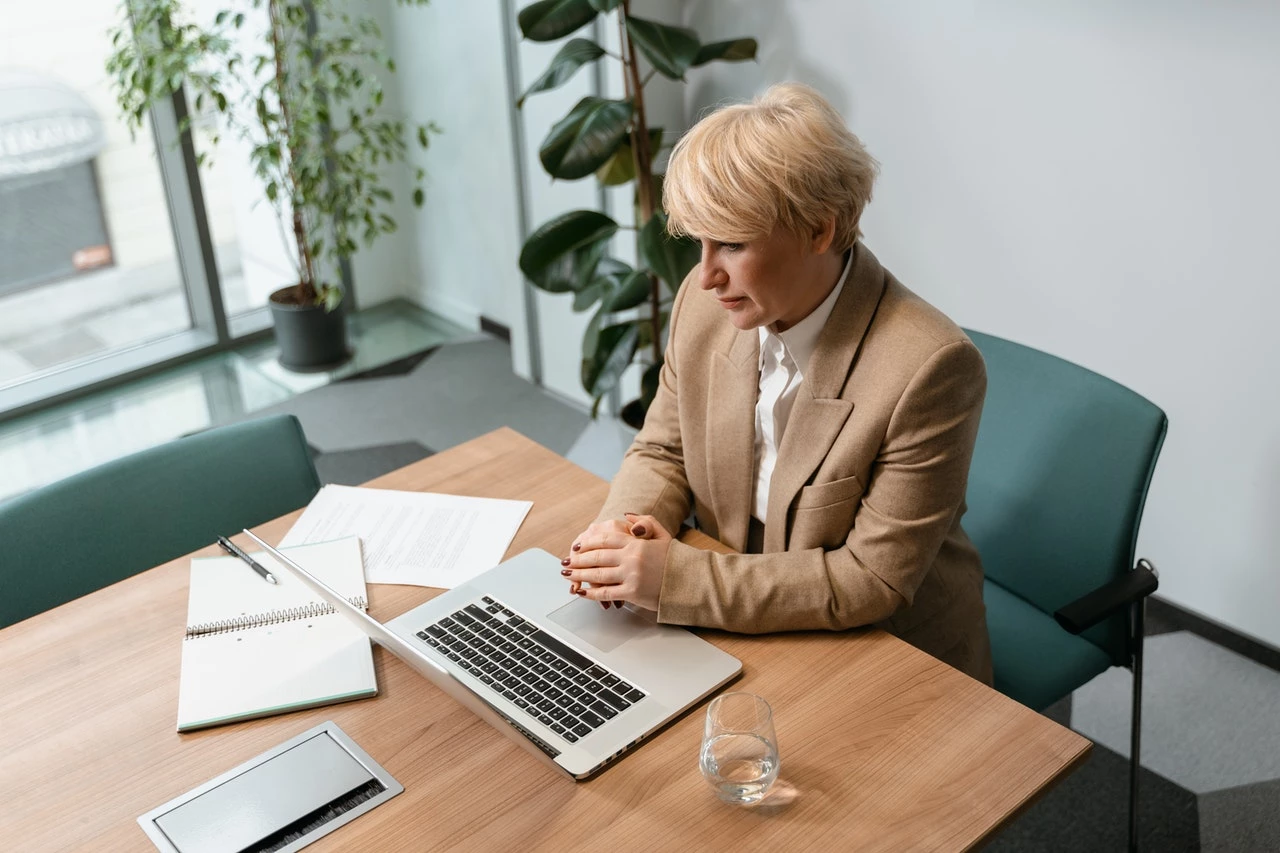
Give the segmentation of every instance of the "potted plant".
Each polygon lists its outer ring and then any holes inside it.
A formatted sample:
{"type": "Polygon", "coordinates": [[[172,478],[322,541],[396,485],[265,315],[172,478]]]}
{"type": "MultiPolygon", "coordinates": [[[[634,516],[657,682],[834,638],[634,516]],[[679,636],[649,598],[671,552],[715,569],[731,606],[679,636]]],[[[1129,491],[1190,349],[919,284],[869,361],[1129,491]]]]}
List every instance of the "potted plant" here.
{"type": "Polygon", "coordinates": [[[663,355],[662,340],[675,292],[700,255],[695,242],[669,238],[661,202],[661,177],[653,172],[662,147],[662,131],[647,124],[643,89],[656,73],[680,81],[689,68],[715,61],[754,60],[758,43],[749,37],[704,44],[693,30],[632,16],[630,0],[538,0],[519,11],[518,22],[523,36],[534,41],[557,41],[594,21],[600,13],[616,12],[621,49],[616,56],[588,38],[574,38],[565,43],[544,72],[520,98],[518,104],[533,94],[559,87],[582,67],[609,55],[622,64],[625,98],[584,97],[549,132],[538,150],[542,166],[554,179],[575,180],[594,175],[603,185],[635,184],[638,270],[606,254],[608,244],[621,226],[599,210],[576,210],[560,215],[536,229],[524,242],[519,267],[534,285],[547,292],[573,294],[575,311],[595,310],[583,337],[581,383],[594,400],[593,416],[630,364],[642,364],[641,397],[622,406],[622,420],[638,429],[657,390],[663,355]],[[643,56],[651,68],[643,72],[637,56],[643,56]],[[643,307],[638,313],[619,315],[643,307]]]}
{"type": "MultiPolygon", "coordinates": [[[[180,0],[129,0],[121,4],[123,18],[112,32],[113,50],[107,64],[119,105],[132,134],[137,132],[153,105],[176,94],[194,98],[195,114],[214,113],[219,127],[210,141],[216,147],[219,132],[231,132],[249,144],[251,164],[266,196],[288,228],[297,280],[269,296],[283,366],[314,371],[349,358],[340,286],[328,278],[342,261],[398,226],[388,212],[394,199],[384,171],[407,160],[408,130],[403,121],[380,115],[384,94],[378,74],[395,72],[395,64],[382,48],[377,23],[352,11],[360,7],[338,0],[231,0],[208,21],[196,22],[180,0]]],[[[418,167],[413,180],[413,203],[422,205],[424,171],[418,167]]],[[[426,149],[434,124],[415,127],[415,143],[426,149]]],[[[191,116],[182,118],[180,132],[190,134],[191,116]]],[[[210,152],[199,151],[196,162],[204,164],[210,152]]],[[[400,0],[419,5],[427,0],[400,0]]]]}

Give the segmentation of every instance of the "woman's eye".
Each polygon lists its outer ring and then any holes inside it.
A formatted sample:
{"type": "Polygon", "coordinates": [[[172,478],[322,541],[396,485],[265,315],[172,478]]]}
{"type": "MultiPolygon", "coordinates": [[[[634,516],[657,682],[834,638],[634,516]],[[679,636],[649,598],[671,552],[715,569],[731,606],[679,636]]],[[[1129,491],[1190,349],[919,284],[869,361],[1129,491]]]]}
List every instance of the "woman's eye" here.
{"type": "Polygon", "coordinates": [[[724,250],[731,252],[737,252],[742,248],[742,244],[738,243],[727,243],[723,242],[719,244],[724,250]]]}

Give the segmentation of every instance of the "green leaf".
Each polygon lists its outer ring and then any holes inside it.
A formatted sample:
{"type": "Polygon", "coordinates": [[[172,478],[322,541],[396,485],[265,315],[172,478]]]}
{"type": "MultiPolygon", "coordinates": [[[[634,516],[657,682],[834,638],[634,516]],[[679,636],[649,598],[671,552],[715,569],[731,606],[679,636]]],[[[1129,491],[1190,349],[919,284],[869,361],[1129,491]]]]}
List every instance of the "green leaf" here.
{"type": "Polygon", "coordinates": [[[581,66],[597,59],[605,53],[604,49],[589,39],[575,38],[566,43],[555,56],[546,70],[525,92],[517,101],[517,107],[522,107],[525,100],[532,94],[558,87],[572,77],[581,66]]]}
{"type": "Polygon", "coordinates": [[[518,15],[518,24],[524,37],[533,41],[545,42],[559,39],[572,33],[596,18],[597,12],[587,0],[539,0],[522,9],[518,15]]]}
{"type": "Polygon", "coordinates": [[[414,190],[413,197],[413,202],[416,207],[421,207],[425,198],[423,189],[419,187],[414,190]]]}
{"type": "Polygon", "coordinates": [[[214,20],[215,25],[222,25],[227,18],[230,14],[230,12],[225,10],[217,13],[214,20]]]}
{"type": "Polygon", "coordinates": [[[575,293],[573,304],[573,311],[584,311],[591,307],[598,301],[608,296],[612,283],[606,278],[597,278],[587,286],[575,293]]]}
{"type": "Polygon", "coordinates": [[[632,271],[619,286],[611,299],[606,302],[607,310],[614,312],[622,311],[642,305],[651,297],[651,281],[648,275],[642,271],[632,271]]]}
{"type": "Polygon", "coordinates": [[[695,66],[700,66],[712,61],[736,61],[755,60],[757,52],[757,41],[753,38],[742,38],[702,45],[691,64],[695,66]]]}
{"type": "Polygon", "coordinates": [[[694,60],[700,48],[700,42],[695,31],[686,28],[675,27],[636,17],[626,17],[626,26],[630,39],[641,51],[657,71],[672,79],[683,79],[684,73],[694,60]]]}
{"type": "Polygon", "coordinates": [[[634,321],[607,326],[599,331],[595,344],[589,357],[584,340],[584,357],[582,363],[582,387],[594,397],[599,397],[615,388],[621,375],[630,364],[635,353],[638,330],[634,321]]]}
{"type": "Polygon", "coordinates": [[[582,289],[591,279],[600,261],[604,248],[618,228],[617,222],[597,211],[579,210],[566,213],[542,225],[525,241],[520,258],[520,268],[533,284],[548,292],[562,292],[582,289]],[[589,266],[590,274],[583,273],[589,266]]]}
{"type": "Polygon", "coordinates": [[[589,0],[592,7],[599,12],[607,12],[612,10],[620,4],[621,0],[589,0]]]}
{"type": "Polygon", "coordinates": [[[323,301],[326,313],[331,312],[337,308],[342,300],[342,293],[341,289],[335,286],[326,284],[322,286],[318,295],[319,300],[323,301]]]}
{"type": "Polygon", "coordinates": [[[571,180],[581,178],[591,174],[609,159],[626,138],[632,114],[631,102],[605,99],[589,96],[579,101],[566,117],[554,125],[539,149],[539,157],[545,169],[552,177],[571,180]]]}
{"type": "MultiPolygon", "coordinates": [[[[636,176],[635,161],[629,139],[622,143],[606,163],[596,170],[596,177],[603,186],[615,186],[624,184],[634,180],[636,176]]],[[[649,132],[650,136],[650,151],[653,155],[660,150],[663,132],[663,128],[651,128],[649,132]]]]}
{"type": "Polygon", "coordinates": [[[697,243],[687,238],[672,238],[666,232],[666,215],[657,211],[641,229],[639,241],[639,249],[644,262],[675,292],[689,272],[700,258],[700,249],[697,243]]]}

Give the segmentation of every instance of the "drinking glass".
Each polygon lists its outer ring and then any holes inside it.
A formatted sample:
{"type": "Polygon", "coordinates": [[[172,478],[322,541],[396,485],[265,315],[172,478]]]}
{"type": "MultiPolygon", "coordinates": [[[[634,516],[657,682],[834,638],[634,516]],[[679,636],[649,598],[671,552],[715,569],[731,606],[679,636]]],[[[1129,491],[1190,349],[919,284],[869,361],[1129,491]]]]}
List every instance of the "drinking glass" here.
{"type": "Polygon", "coordinates": [[[700,769],[705,778],[711,783],[720,799],[731,804],[750,805],[762,800],[777,777],[780,762],[771,708],[763,698],[747,692],[730,692],[713,699],[708,709],[700,755],[700,769]]]}

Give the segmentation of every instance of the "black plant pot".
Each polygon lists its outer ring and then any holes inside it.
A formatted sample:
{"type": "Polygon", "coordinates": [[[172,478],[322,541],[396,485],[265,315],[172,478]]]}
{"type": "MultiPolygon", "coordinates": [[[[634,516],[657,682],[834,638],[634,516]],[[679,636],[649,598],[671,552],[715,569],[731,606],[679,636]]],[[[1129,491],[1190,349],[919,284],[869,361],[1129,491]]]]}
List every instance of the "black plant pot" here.
{"type": "Polygon", "coordinates": [[[280,351],[279,362],[285,368],[300,372],[317,372],[333,368],[347,361],[351,356],[347,338],[345,301],[332,311],[326,311],[323,305],[299,305],[276,301],[291,291],[292,286],[275,291],[269,298],[276,338],[280,351]]]}

